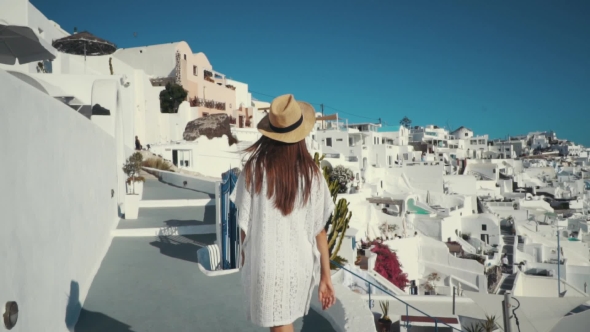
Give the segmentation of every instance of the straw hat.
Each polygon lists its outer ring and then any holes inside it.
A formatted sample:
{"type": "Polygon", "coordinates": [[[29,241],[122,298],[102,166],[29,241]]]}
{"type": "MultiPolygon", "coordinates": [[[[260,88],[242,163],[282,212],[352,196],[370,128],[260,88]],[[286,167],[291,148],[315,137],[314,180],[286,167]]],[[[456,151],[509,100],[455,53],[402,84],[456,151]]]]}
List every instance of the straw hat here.
{"type": "Polygon", "coordinates": [[[315,122],[315,110],[309,103],[296,101],[293,95],[287,94],[275,98],[271,103],[269,112],[259,123],[257,128],[261,134],[274,140],[286,143],[295,143],[301,141],[310,133],[314,126],[315,122]]]}

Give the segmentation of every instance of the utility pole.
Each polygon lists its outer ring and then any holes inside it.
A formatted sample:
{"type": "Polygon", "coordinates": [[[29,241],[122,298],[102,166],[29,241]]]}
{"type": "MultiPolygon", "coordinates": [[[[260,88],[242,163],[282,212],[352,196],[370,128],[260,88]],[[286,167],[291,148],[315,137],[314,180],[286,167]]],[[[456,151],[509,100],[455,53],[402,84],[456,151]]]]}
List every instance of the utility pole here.
{"type": "Polygon", "coordinates": [[[453,297],[452,310],[452,314],[455,315],[455,302],[456,290],[454,285],[453,287],[453,297]]]}
{"type": "MultiPolygon", "coordinates": [[[[322,119],[324,116],[324,104],[322,104],[324,103],[320,104],[322,115],[322,119]]],[[[325,132],[326,127],[325,129],[326,126],[325,125],[325,119],[323,119],[322,122],[322,128],[325,132]]]]}
{"type": "Polygon", "coordinates": [[[507,291],[504,295],[504,299],[502,302],[502,309],[504,325],[504,332],[511,332],[510,315],[510,298],[511,292],[507,291]]]}
{"type": "Polygon", "coordinates": [[[560,284],[560,243],[559,228],[557,228],[557,246],[558,246],[557,250],[558,260],[557,264],[558,282],[558,297],[561,297],[560,284]]]}

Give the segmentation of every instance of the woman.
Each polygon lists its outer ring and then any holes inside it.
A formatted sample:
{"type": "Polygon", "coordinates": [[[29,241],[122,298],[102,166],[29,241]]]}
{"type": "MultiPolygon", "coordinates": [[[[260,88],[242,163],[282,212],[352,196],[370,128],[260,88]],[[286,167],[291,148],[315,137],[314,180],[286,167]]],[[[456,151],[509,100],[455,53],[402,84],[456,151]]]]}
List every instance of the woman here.
{"type": "Polygon", "coordinates": [[[273,332],[293,331],[293,322],[308,313],[313,287],[319,282],[318,295],[324,311],[335,303],[334,289],[331,280],[328,244],[324,226],[335,208],[327,184],[306,148],[305,139],[315,125],[315,110],[307,103],[296,101],[292,95],[284,95],[272,100],[269,114],[258,123],[258,130],[263,136],[245,151],[251,154],[238,180],[231,198],[238,209],[238,223],[241,229],[242,249],[242,283],[247,300],[247,318],[256,325],[269,328],[273,332]]]}

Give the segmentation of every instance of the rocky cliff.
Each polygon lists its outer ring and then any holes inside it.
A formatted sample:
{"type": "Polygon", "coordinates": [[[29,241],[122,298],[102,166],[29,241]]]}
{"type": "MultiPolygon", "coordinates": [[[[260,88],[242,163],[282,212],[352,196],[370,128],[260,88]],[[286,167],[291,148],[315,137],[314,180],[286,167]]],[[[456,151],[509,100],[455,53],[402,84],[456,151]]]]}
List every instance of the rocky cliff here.
{"type": "Polygon", "coordinates": [[[187,123],[183,136],[184,140],[189,141],[194,141],[199,137],[204,135],[209,139],[216,137],[221,137],[225,134],[228,138],[228,143],[230,146],[238,142],[236,138],[232,135],[230,127],[230,120],[227,114],[213,114],[193,120],[187,123]]]}

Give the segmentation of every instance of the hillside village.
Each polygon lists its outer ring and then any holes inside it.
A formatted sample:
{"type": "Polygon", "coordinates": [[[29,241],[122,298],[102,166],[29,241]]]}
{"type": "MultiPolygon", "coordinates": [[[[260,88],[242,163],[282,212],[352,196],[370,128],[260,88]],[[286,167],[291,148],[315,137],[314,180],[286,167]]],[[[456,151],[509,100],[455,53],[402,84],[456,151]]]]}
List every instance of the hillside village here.
{"type": "MultiPolygon", "coordinates": [[[[90,331],[97,324],[113,331],[189,330],[185,323],[196,317],[203,331],[237,330],[246,320],[237,313],[239,300],[225,300],[235,295],[240,266],[236,259],[240,246],[227,195],[247,156],[240,152],[261,137],[256,126],[268,111],[272,97],[262,101],[253,97],[247,82],[239,82],[214,69],[214,59],[184,41],[123,49],[86,31],[67,31],[24,0],[1,0],[0,22],[8,22],[38,39],[27,63],[0,61],[2,156],[21,163],[0,185],[7,193],[1,206],[7,213],[0,242],[4,244],[0,292],[0,303],[18,303],[17,331],[90,331]],[[174,323],[156,322],[157,330],[141,322],[158,309],[149,306],[149,294],[168,295],[162,285],[165,271],[178,278],[184,271],[195,278],[173,279],[212,302],[200,313],[172,305],[168,317],[185,309],[187,314],[174,323]],[[211,312],[216,306],[232,317],[222,330],[211,312]],[[145,310],[115,309],[117,302],[134,299],[145,310]],[[122,316],[108,321],[97,314],[98,310],[122,316]],[[159,249],[157,261],[142,250],[159,249]],[[163,262],[160,256],[173,257],[184,264],[163,262]],[[124,173],[123,164],[138,167],[124,173]],[[137,149],[139,161],[132,161],[137,149]]],[[[324,313],[312,301],[313,323],[330,331],[433,331],[440,329],[463,331],[496,317],[489,331],[540,331],[578,331],[590,321],[590,149],[567,140],[567,133],[540,131],[496,139],[469,129],[469,122],[458,128],[414,123],[402,113],[394,131],[378,122],[355,123],[340,114],[316,114],[316,126],[306,139],[308,150],[338,189],[336,200],[349,204],[333,217],[330,229],[338,305],[324,313]],[[505,310],[501,302],[507,299],[513,307],[505,310]],[[509,266],[501,267],[504,254],[509,266]]],[[[301,331],[314,331],[303,322],[296,324],[301,331]]]]}

